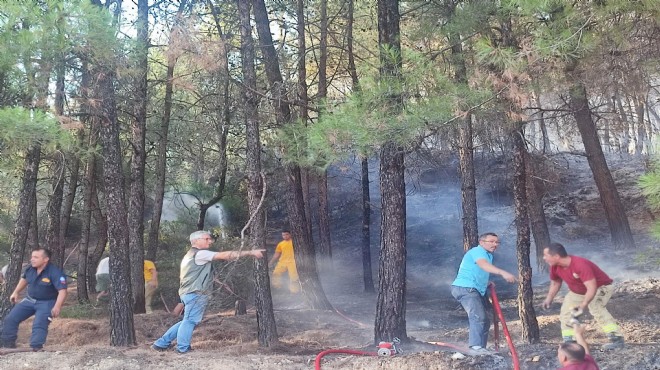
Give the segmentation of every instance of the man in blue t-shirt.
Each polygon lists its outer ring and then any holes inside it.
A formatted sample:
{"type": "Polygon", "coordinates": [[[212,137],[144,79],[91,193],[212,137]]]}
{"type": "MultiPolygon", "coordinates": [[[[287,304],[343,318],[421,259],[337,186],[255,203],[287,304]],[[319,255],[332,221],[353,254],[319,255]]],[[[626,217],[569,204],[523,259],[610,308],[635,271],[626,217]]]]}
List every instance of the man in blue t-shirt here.
{"type": "Polygon", "coordinates": [[[10,297],[10,301],[15,305],[4,320],[0,341],[1,347],[15,348],[19,324],[34,315],[30,345],[35,352],[42,349],[47,337],[48,327],[53,318],[58,317],[67,294],[66,276],[61,269],[49,263],[51,252],[43,247],[32,251],[29,267],[24,272],[17,286],[10,297]],[[20,292],[27,287],[27,297],[17,303],[20,292]]]}
{"type": "Polygon", "coordinates": [[[502,276],[507,282],[512,283],[516,281],[515,276],[493,265],[493,254],[499,244],[499,237],[494,233],[489,232],[481,235],[479,239],[479,244],[466,252],[461,262],[457,276],[452,285],[451,293],[460,303],[468,314],[469,326],[469,347],[478,352],[485,352],[490,324],[487,308],[486,291],[491,273],[502,276]]]}

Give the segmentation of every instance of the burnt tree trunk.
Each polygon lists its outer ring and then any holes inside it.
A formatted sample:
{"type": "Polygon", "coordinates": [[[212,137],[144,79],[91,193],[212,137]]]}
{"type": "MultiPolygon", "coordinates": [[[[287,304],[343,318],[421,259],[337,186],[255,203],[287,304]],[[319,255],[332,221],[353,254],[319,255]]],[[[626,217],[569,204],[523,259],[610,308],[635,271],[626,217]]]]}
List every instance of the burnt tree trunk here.
{"type": "MultiPolygon", "coordinates": [[[[240,23],[243,80],[244,84],[242,89],[244,114],[246,129],[246,164],[248,187],[248,203],[249,213],[253,219],[249,227],[249,244],[250,248],[266,249],[265,211],[260,203],[263,195],[263,186],[261,172],[261,149],[259,126],[257,86],[257,79],[255,67],[255,51],[250,18],[250,2],[238,0],[240,23]]],[[[261,347],[270,347],[278,343],[277,329],[274,315],[268,271],[267,258],[254,260],[255,296],[255,304],[257,312],[258,342],[261,347]]]]}
{"type": "Polygon", "coordinates": [[[370,226],[371,218],[371,205],[369,185],[369,173],[368,158],[363,156],[361,159],[361,178],[362,200],[362,222],[361,243],[363,275],[364,292],[371,293],[375,292],[372,274],[371,251],[371,230],[370,226]]]}
{"type": "Polygon", "coordinates": [[[301,182],[301,186],[303,201],[304,206],[305,218],[307,222],[306,226],[308,235],[310,236],[310,240],[313,245],[313,230],[312,226],[313,220],[311,209],[310,182],[313,176],[311,176],[308,168],[304,168],[300,167],[301,182]]]}
{"type": "Polygon", "coordinates": [[[328,182],[327,171],[323,170],[317,177],[318,181],[319,220],[319,236],[320,244],[319,251],[321,256],[327,259],[327,262],[330,263],[332,258],[332,249],[330,231],[330,216],[328,200],[328,182]]]}
{"type": "MultiPolygon", "coordinates": [[[[385,142],[380,152],[381,224],[381,247],[379,261],[379,281],[374,330],[375,343],[382,341],[391,341],[396,337],[403,341],[408,341],[406,330],[406,208],[404,151],[401,146],[393,142],[385,142]]],[[[399,85],[402,60],[400,42],[400,34],[398,0],[377,0],[380,57],[380,78],[383,84],[399,85]]],[[[400,112],[402,105],[402,97],[394,86],[390,95],[386,97],[386,107],[395,116],[400,112]]]]}
{"type": "Polygon", "coordinates": [[[519,275],[517,304],[519,314],[522,324],[522,331],[523,339],[530,343],[535,343],[539,341],[540,335],[538,323],[536,317],[533,301],[532,276],[532,269],[530,263],[530,233],[528,211],[526,161],[527,154],[523,134],[522,123],[518,122],[512,132],[513,150],[513,192],[515,212],[515,222],[517,234],[516,246],[519,275]]]}
{"type": "Polygon", "coordinates": [[[5,278],[5,283],[2,287],[2,292],[0,295],[0,320],[4,319],[11,307],[9,298],[13,291],[17,285],[21,275],[21,268],[26,248],[28,235],[32,214],[32,204],[36,190],[37,178],[41,156],[41,147],[39,143],[35,142],[28,149],[25,156],[21,188],[19,197],[17,217],[15,223],[10,250],[9,262],[5,278]]]}
{"type": "MultiPolygon", "coordinates": [[[[96,159],[94,154],[90,154],[87,160],[83,182],[82,226],[80,239],[78,243],[78,280],[77,289],[78,301],[81,303],[88,303],[90,299],[88,292],[88,281],[90,277],[88,263],[88,253],[91,231],[92,209],[94,206],[92,197],[95,192],[96,180],[95,176],[96,172],[96,159]]],[[[88,145],[89,149],[95,148],[97,144],[96,131],[96,125],[92,124],[88,145]]],[[[90,153],[94,152],[91,149],[90,153]]]]}
{"type": "Polygon", "coordinates": [[[407,340],[405,315],[406,307],[406,210],[403,149],[392,143],[387,143],[381,151],[380,158],[381,162],[380,171],[381,201],[381,246],[379,262],[378,296],[377,300],[375,326],[375,342],[386,341],[391,341],[395,338],[407,340]]]}
{"type": "Polygon", "coordinates": [[[32,249],[40,248],[39,232],[38,203],[36,190],[33,194],[33,198],[31,202],[31,213],[29,229],[28,235],[31,240],[27,241],[32,243],[32,249]]]}
{"type": "Polygon", "coordinates": [[[92,212],[98,237],[94,250],[90,254],[88,247],[87,260],[87,266],[88,288],[88,292],[96,293],[96,284],[95,271],[105,251],[108,240],[108,225],[106,216],[103,214],[98,195],[98,186],[95,186],[92,201],[92,212]]]}
{"type": "Polygon", "coordinates": [[[530,154],[525,148],[526,189],[528,209],[531,228],[535,244],[537,267],[542,271],[547,271],[547,265],[543,259],[543,249],[550,244],[550,235],[543,207],[543,193],[535,175],[535,167],[533,159],[530,154]]]}
{"type": "Polygon", "coordinates": [[[610,230],[613,244],[615,248],[633,248],[635,244],[625,211],[603,153],[589,105],[586,89],[583,84],[577,83],[570,88],[570,108],[577,123],[586,152],[588,163],[592,171],[595,182],[599,192],[600,198],[610,230]]]}
{"type": "MultiPolygon", "coordinates": [[[[78,187],[80,164],[80,159],[76,153],[70,153],[66,155],[69,166],[68,172],[69,172],[68,180],[63,202],[60,226],[60,241],[64,244],[68,232],[68,228],[70,221],[76,194],[78,187]]],[[[77,142],[81,148],[83,145],[85,136],[84,134],[84,130],[80,130],[77,135],[77,142]]]]}
{"type": "MultiPolygon", "coordinates": [[[[461,199],[463,234],[463,248],[465,252],[478,244],[478,230],[476,189],[474,171],[474,160],[473,131],[471,114],[468,113],[463,119],[459,120],[458,126],[459,136],[458,146],[459,160],[459,168],[461,183],[461,199]]],[[[451,33],[450,38],[451,48],[455,71],[454,78],[456,82],[467,86],[468,81],[465,60],[465,56],[462,48],[461,37],[458,33],[451,33]]],[[[454,14],[455,8],[450,11],[454,14]]]]}
{"type": "MultiPolygon", "coordinates": [[[[462,215],[463,237],[463,248],[465,252],[478,244],[478,225],[477,212],[476,189],[474,171],[474,152],[472,118],[469,112],[458,123],[458,137],[459,173],[461,181],[461,199],[462,215]]],[[[449,35],[454,73],[453,78],[455,82],[467,86],[468,80],[465,59],[465,55],[462,46],[461,36],[458,32],[452,31],[449,35]]],[[[456,5],[450,2],[448,12],[450,18],[454,18],[456,11],[456,5]]],[[[462,109],[468,110],[470,107],[462,107],[462,109]]]]}
{"type": "MultiPolygon", "coordinates": [[[[91,79],[89,65],[84,59],[81,68],[82,78],[80,92],[81,98],[81,109],[86,115],[85,122],[88,127],[88,135],[81,134],[78,139],[82,148],[86,137],[88,154],[84,168],[84,175],[82,181],[82,222],[80,239],[78,241],[77,292],[78,302],[82,304],[89,303],[90,299],[89,295],[90,279],[94,279],[94,274],[96,265],[92,266],[92,275],[88,274],[90,270],[88,257],[88,251],[91,232],[92,196],[95,192],[96,180],[96,148],[98,144],[98,119],[94,116],[90,105],[91,79]]],[[[75,189],[72,194],[70,189],[66,201],[66,207],[72,207],[75,196],[75,189]]],[[[71,210],[68,208],[67,213],[70,217],[71,210]]],[[[66,232],[66,226],[62,230],[66,232]]],[[[76,175],[76,183],[78,175],[76,175]]],[[[72,180],[70,180],[70,187],[72,180]]]]}
{"type": "Polygon", "coordinates": [[[110,292],[110,310],[111,336],[110,341],[112,346],[131,346],[136,344],[133,316],[132,311],[133,303],[131,287],[128,237],[127,212],[124,193],[124,178],[122,168],[122,158],[119,137],[119,124],[117,120],[114,85],[115,72],[112,67],[104,66],[98,66],[94,74],[100,106],[99,118],[100,122],[100,141],[102,145],[104,186],[107,210],[108,236],[110,255],[110,280],[112,288],[110,292]]]}
{"type": "Polygon", "coordinates": [[[477,213],[476,190],[474,171],[473,144],[473,130],[470,114],[466,118],[459,123],[459,168],[461,180],[461,200],[462,214],[463,236],[463,248],[465,252],[478,244],[478,228],[477,213]]]}

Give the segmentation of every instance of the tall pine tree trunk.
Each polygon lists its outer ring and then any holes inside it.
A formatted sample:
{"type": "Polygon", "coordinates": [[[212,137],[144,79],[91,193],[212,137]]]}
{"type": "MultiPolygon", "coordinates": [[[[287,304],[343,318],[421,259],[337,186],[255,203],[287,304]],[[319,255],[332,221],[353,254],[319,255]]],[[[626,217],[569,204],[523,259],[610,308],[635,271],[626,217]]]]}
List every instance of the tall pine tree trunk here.
{"type": "Polygon", "coordinates": [[[109,250],[110,248],[110,281],[111,285],[110,298],[111,346],[128,346],[135,345],[136,341],[132,311],[133,303],[131,287],[127,218],[128,214],[125,204],[124,178],[122,168],[122,158],[119,137],[119,126],[115,102],[114,79],[114,68],[109,66],[98,66],[94,74],[100,101],[100,141],[102,145],[103,163],[103,174],[107,211],[109,250]]]}
{"type": "Polygon", "coordinates": [[[531,229],[535,244],[537,267],[542,271],[547,271],[547,265],[543,259],[543,249],[550,244],[551,239],[544,211],[543,202],[543,194],[537,183],[537,178],[535,175],[535,165],[532,157],[525,148],[525,153],[526,188],[527,200],[529,215],[531,229]]]}
{"type": "Polygon", "coordinates": [[[317,178],[319,209],[319,233],[320,245],[319,249],[320,255],[326,259],[328,263],[331,263],[332,251],[330,228],[330,216],[328,198],[328,182],[327,171],[323,170],[317,177],[317,178]]]}
{"type": "Polygon", "coordinates": [[[137,20],[136,24],[137,32],[136,46],[134,51],[136,55],[134,117],[131,121],[131,147],[132,151],[129,201],[128,214],[131,290],[133,294],[133,313],[145,313],[144,268],[144,226],[145,170],[146,156],[145,145],[147,110],[147,93],[148,56],[149,38],[148,20],[149,12],[148,0],[137,0],[137,20]]]}
{"type": "MultiPolygon", "coordinates": [[[[87,160],[83,184],[82,226],[80,239],[78,243],[78,279],[77,290],[78,300],[81,304],[89,302],[88,285],[88,281],[90,277],[88,265],[89,261],[88,256],[88,250],[90,241],[92,214],[94,205],[92,198],[95,192],[96,180],[96,158],[94,154],[90,154],[87,160]]],[[[88,143],[88,149],[96,148],[97,143],[97,139],[96,135],[97,125],[93,124],[88,131],[90,131],[88,143]]],[[[91,149],[89,153],[94,153],[91,149]]]]}
{"type": "MultiPolygon", "coordinates": [[[[257,79],[255,67],[255,51],[250,18],[250,2],[238,0],[240,19],[241,47],[242,55],[242,69],[244,86],[242,90],[243,99],[244,117],[246,128],[246,164],[248,187],[248,206],[252,221],[249,227],[249,246],[258,249],[266,249],[265,211],[261,203],[263,195],[263,179],[261,175],[261,149],[259,126],[257,87],[257,79]]],[[[269,347],[278,343],[278,338],[271,295],[267,259],[254,259],[255,295],[255,303],[257,310],[258,340],[260,347],[269,347]]]]}
{"type": "Polygon", "coordinates": [[[515,222],[517,234],[516,246],[517,250],[518,268],[520,276],[518,284],[518,299],[517,297],[519,316],[522,323],[522,329],[523,339],[530,343],[539,342],[540,334],[533,303],[532,270],[530,263],[530,233],[528,211],[526,162],[526,150],[523,134],[522,123],[518,122],[512,132],[513,150],[513,192],[515,212],[515,222]]]}
{"type": "MultiPolygon", "coordinates": [[[[68,234],[68,228],[70,221],[76,194],[78,187],[80,164],[80,159],[76,153],[68,153],[66,156],[69,164],[68,173],[69,171],[68,179],[63,201],[60,226],[60,240],[63,244],[68,234]]],[[[84,130],[80,130],[77,134],[77,142],[80,147],[83,146],[85,135],[84,130]]]]}
{"type": "Polygon", "coordinates": [[[288,182],[291,190],[287,192],[287,197],[286,201],[295,254],[295,261],[302,289],[302,293],[306,301],[311,309],[327,310],[333,309],[325,294],[318,276],[315,253],[306,226],[308,222],[305,217],[300,167],[296,165],[290,164],[285,169],[288,182]]]}
{"type": "Polygon", "coordinates": [[[11,244],[8,268],[5,276],[5,280],[0,297],[0,320],[3,320],[11,307],[9,298],[17,285],[21,275],[23,259],[27,243],[30,222],[32,215],[32,204],[36,190],[37,178],[41,156],[41,147],[39,143],[35,142],[28,149],[25,155],[21,189],[19,195],[18,210],[11,244]]]}
{"type": "MultiPolygon", "coordinates": [[[[395,337],[407,342],[406,322],[406,208],[404,152],[401,146],[393,142],[385,142],[380,152],[381,224],[381,247],[379,261],[379,270],[378,293],[374,331],[375,344],[381,341],[392,341],[395,337]]],[[[378,31],[380,54],[380,78],[382,83],[392,85],[391,95],[386,97],[389,101],[385,103],[393,117],[401,111],[402,97],[395,87],[399,84],[402,61],[401,54],[398,0],[378,0],[378,31]]]]}
{"type": "MultiPolygon", "coordinates": [[[[307,227],[300,172],[300,166],[293,164],[287,164],[285,169],[289,190],[286,195],[287,199],[286,203],[289,217],[295,252],[295,258],[302,288],[302,292],[309,307],[313,309],[330,309],[331,305],[326,297],[319,279],[316,263],[315,253],[307,227]]],[[[274,99],[273,103],[276,108],[276,122],[281,126],[291,123],[291,111],[286,96],[286,92],[280,71],[279,62],[274,46],[269,25],[268,13],[263,0],[254,0],[253,4],[254,8],[255,23],[259,39],[260,47],[264,60],[264,66],[271,91],[271,95],[274,99]]]]}
{"type": "Polygon", "coordinates": [[[96,279],[95,272],[106,248],[108,241],[108,225],[106,216],[103,214],[98,195],[99,191],[98,183],[95,183],[94,192],[92,199],[92,213],[98,237],[94,250],[89,253],[89,247],[88,245],[87,260],[88,291],[91,292],[96,293],[96,279]]]}
{"type": "MultiPolygon", "coordinates": [[[[332,256],[331,234],[330,227],[330,215],[328,197],[328,175],[327,170],[322,170],[317,177],[317,194],[319,207],[318,211],[319,227],[319,238],[320,246],[319,251],[321,256],[325,257],[329,263],[332,256]]],[[[320,27],[319,58],[318,87],[318,92],[317,97],[320,107],[319,115],[324,113],[326,104],[328,83],[327,78],[328,40],[328,29],[327,0],[321,0],[320,5],[320,27]]]]}
{"type": "MultiPolygon", "coordinates": [[[[297,22],[296,24],[298,49],[297,54],[297,87],[299,111],[298,118],[306,127],[308,123],[308,112],[307,105],[309,102],[308,93],[306,65],[306,39],[305,0],[297,0],[296,14],[297,22]]],[[[313,245],[313,230],[312,226],[313,220],[311,210],[310,183],[314,177],[310,172],[308,168],[300,168],[301,185],[305,216],[307,222],[306,226],[310,241],[313,245]]]]}
{"type": "Polygon", "coordinates": [[[634,241],[625,211],[603,153],[589,105],[586,89],[582,83],[576,83],[569,89],[570,98],[569,105],[578,127],[586,152],[588,163],[592,171],[595,182],[599,192],[600,198],[610,230],[613,244],[615,248],[630,248],[635,247],[634,241]]]}
{"type": "Polygon", "coordinates": [[[34,249],[40,248],[39,231],[38,205],[37,194],[35,190],[32,197],[31,206],[31,215],[28,235],[31,240],[33,250],[34,249]]]}
{"type": "MultiPolygon", "coordinates": [[[[362,209],[362,222],[361,245],[363,272],[363,280],[365,292],[371,293],[374,292],[374,287],[372,274],[371,251],[371,204],[369,186],[369,167],[367,154],[361,155],[361,175],[362,209]]],[[[355,92],[359,91],[359,80],[355,64],[355,58],[353,50],[353,36],[354,14],[354,0],[348,0],[346,32],[346,37],[348,65],[347,69],[351,77],[352,87],[355,92]]]]}
{"type": "Polygon", "coordinates": [[[371,255],[371,227],[371,205],[369,185],[369,173],[368,158],[364,155],[361,159],[361,172],[362,206],[361,250],[362,254],[363,278],[364,290],[368,293],[374,293],[374,288],[371,255]]]}
{"type": "MultiPolygon", "coordinates": [[[[472,117],[469,112],[464,118],[459,121],[459,140],[458,144],[459,162],[459,168],[461,183],[461,199],[463,234],[463,248],[465,252],[478,244],[478,231],[477,210],[476,189],[474,171],[474,156],[472,117]]],[[[456,82],[467,86],[468,81],[465,60],[465,56],[462,47],[461,36],[456,33],[451,33],[449,37],[451,45],[452,57],[455,69],[454,78],[456,82]]],[[[453,16],[456,8],[452,7],[451,12],[451,16],[453,16]]]]}

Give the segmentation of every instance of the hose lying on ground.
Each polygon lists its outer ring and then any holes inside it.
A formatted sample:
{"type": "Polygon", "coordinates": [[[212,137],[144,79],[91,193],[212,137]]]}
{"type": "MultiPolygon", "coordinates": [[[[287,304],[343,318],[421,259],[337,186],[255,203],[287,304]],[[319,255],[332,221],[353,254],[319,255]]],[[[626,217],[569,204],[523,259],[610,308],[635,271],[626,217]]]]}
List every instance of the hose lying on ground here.
{"type": "Polygon", "coordinates": [[[315,363],[315,370],[321,370],[321,360],[325,355],[334,353],[345,354],[357,355],[364,356],[378,356],[378,352],[362,351],[358,350],[342,349],[329,349],[321,352],[316,356],[315,363]]]}

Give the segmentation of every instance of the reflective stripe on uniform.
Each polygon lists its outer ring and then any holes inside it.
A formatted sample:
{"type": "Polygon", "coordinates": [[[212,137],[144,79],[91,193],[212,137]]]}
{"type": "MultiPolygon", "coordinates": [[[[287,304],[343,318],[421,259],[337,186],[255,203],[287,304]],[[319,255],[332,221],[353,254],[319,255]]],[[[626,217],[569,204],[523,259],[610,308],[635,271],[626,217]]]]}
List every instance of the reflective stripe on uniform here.
{"type": "Polygon", "coordinates": [[[603,325],[602,328],[603,332],[607,333],[611,333],[618,332],[618,326],[614,323],[608,323],[610,324],[603,325]]]}

